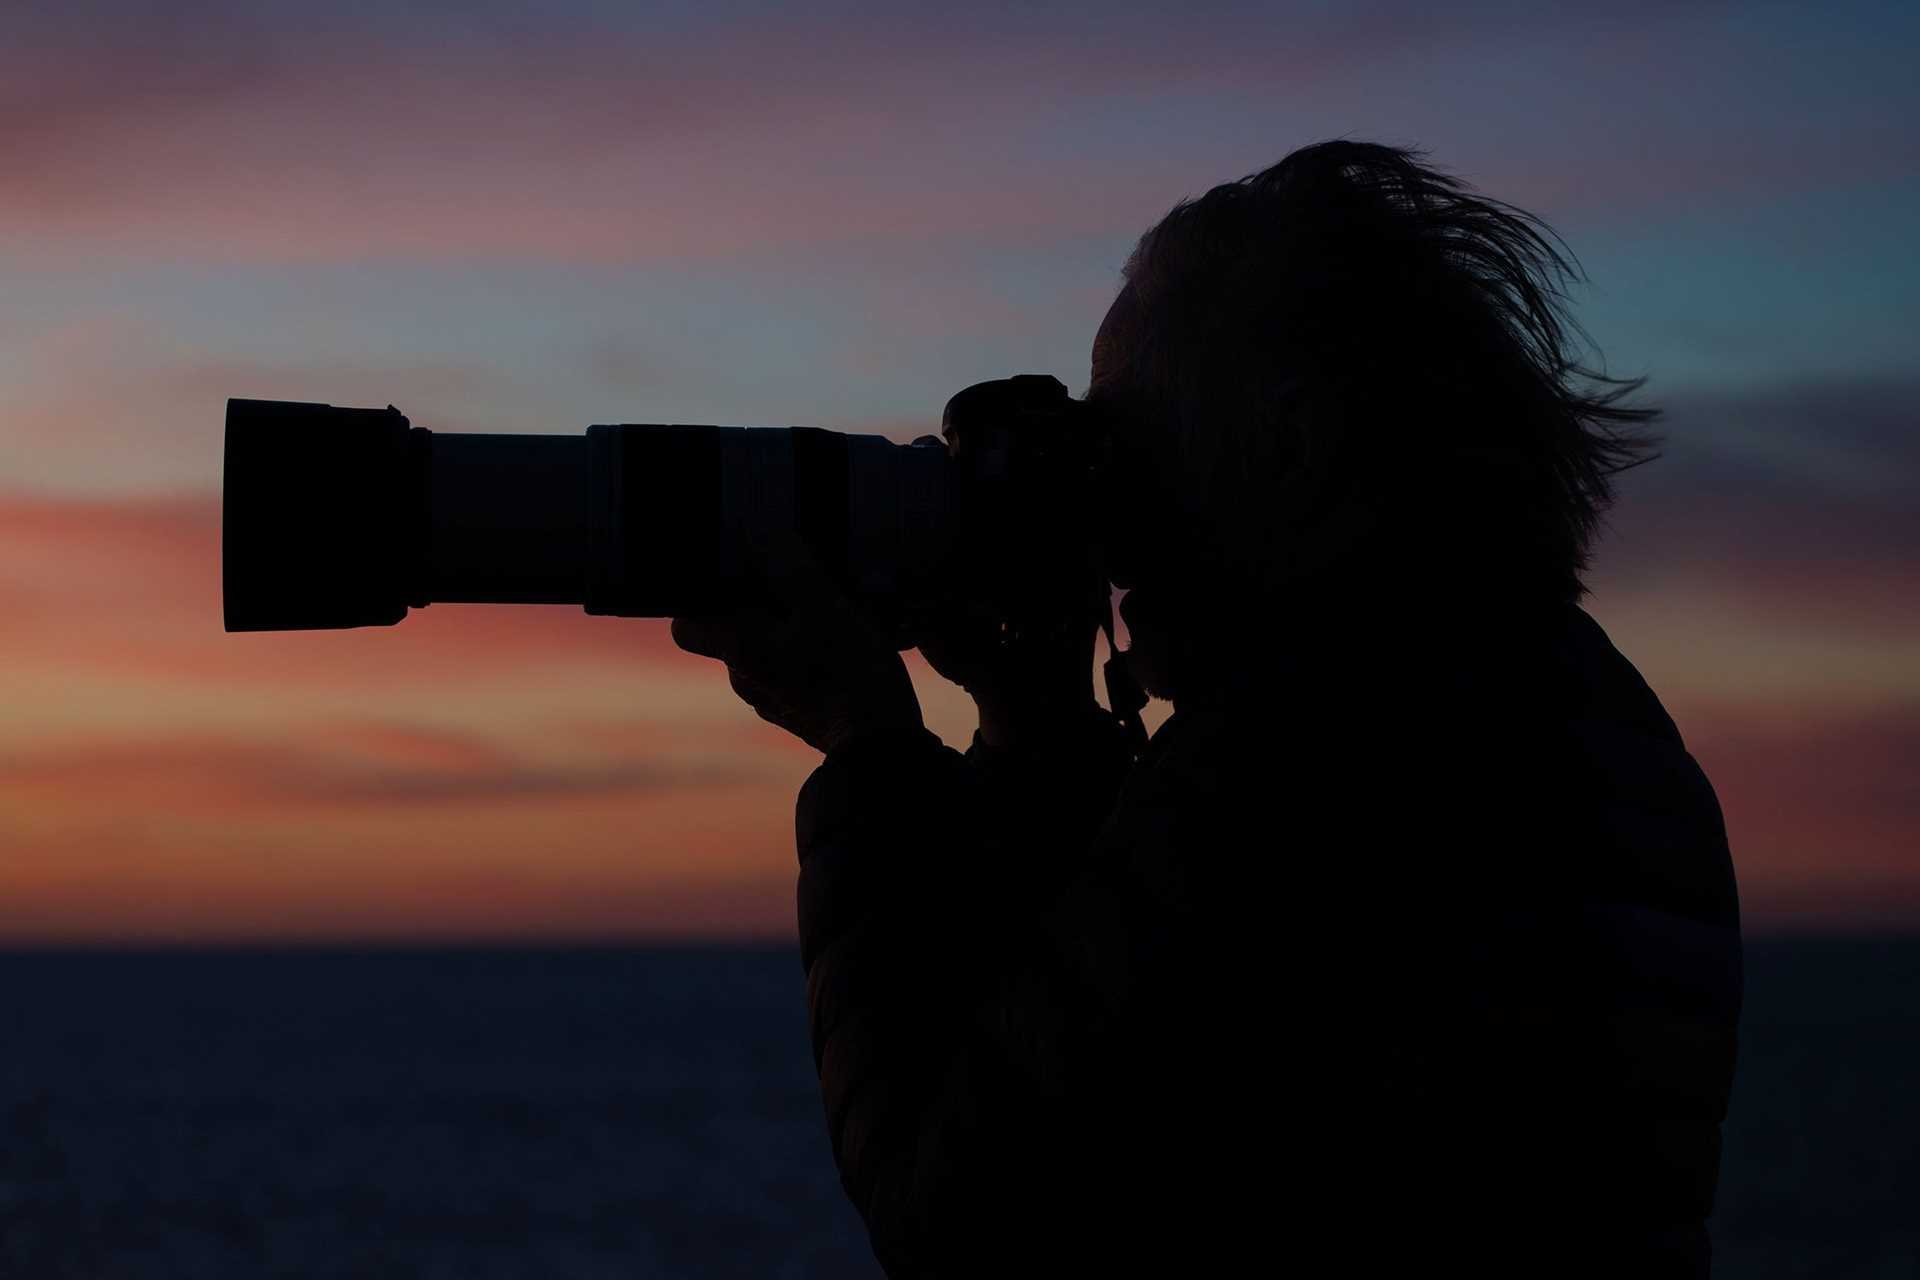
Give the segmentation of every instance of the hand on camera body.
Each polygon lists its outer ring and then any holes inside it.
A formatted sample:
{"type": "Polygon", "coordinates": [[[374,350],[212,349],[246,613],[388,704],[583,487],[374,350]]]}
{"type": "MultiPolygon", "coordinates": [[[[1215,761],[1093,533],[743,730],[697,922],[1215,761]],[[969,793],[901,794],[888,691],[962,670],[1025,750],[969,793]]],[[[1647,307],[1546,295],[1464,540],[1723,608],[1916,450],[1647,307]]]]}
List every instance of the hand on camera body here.
{"type": "MultiPolygon", "coordinates": [[[[1085,559],[1067,552],[1055,532],[991,523],[979,531],[993,549],[952,584],[957,590],[933,600],[905,602],[896,628],[886,628],[851,601],[797,536],[786,536],[767,549],[768,605],[673,621],[672,635],[682,649],[726,662],[732,687],[762,717],[826,752],[857,734],[924,727],[918,704],[898,649],[916,645],[937,673],[967,690],[978,708],[981,741],[994,747],[1038,744],[1073,731],[1100,708],[1092,694],[1093,638],[1098,628],[1085,559]],[[1022,582],[1020,608],[993,601],[1013,573],[1039,574],[1022,582]]],[[[946,444],[956,461],[977,465],[986,448],[1008,449],[1011,435],[998,421],[984,430],[950,421],[946,444]]]]}
{"type": "Polygon", "coordinates": [[[1091,685],[1096,624],[1072,587],[1063,587],[1062,611],[1042,622],[1010,626],[990,606],[957,604],[923,610],[914,620],[911,633],[923,656],[938,674],[967,690],[978,708],[981,740],[990,747],[1005,747],[1037,743],[1078,722],[1097,707],[1091,685]]]}
{"type": "Polygon", "coordinates": [[[993,747],[1036,744],[1079,723],[1098,706],[1091,690],[1097,596],[1088,559],[1069,541],[1085,533],[1070,517],[1055,525],[1042,513],[1075,505],[1071,495],[1052,496],[1059,479],[1032,480],[1028,464],[1038,460],[1031,449],[1073,454],[1060,440],[1067,414],[1079,411],[1055,379],[1028,375],[971,386],[950,400],[943,415],[943,434],[951,458],[980,489],[999,498],[993,518],[973,530],[984,556],[955,597],[933,602],[909,614],[909,636],[936,672],[966,690],[977,704],[981,742],[993,747]],[[1020,578],[1017,607],[1006,598],[1014,578],[1020,578]]]}

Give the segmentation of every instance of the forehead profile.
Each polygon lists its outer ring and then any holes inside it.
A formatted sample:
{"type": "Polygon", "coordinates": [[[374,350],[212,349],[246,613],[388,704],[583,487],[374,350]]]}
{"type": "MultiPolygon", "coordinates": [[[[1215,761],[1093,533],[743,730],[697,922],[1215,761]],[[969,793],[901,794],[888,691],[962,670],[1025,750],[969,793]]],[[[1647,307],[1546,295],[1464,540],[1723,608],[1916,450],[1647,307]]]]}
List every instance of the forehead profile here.
{"type": "Polygon", "coordinates": [[[1116,297],[1101,321],[1094,335],[1090,354],[1093,380],[1097,382],[1110,371],[1118,350],[1126,340],[1133,304],[1131,286],[1124,286],[1116,297]]]}

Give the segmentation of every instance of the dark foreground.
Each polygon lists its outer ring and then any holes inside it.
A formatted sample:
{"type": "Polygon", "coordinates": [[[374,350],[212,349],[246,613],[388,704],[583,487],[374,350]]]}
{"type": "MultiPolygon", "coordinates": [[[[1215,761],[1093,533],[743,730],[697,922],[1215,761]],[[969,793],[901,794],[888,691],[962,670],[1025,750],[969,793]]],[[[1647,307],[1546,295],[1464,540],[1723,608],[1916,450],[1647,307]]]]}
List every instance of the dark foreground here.
{"type": "MultiPolygon", "coordinates": [[[[798,961],[787,949],[621,951],[72,953],[0,955],[0,1277],[556,1277],[875,1277],[860,1225],[837,1188],[814,1090],[798,961]]],[[[1920,1265],[1920,942],[1778,940],[1749,943],[1749,1009],[1714,1236],[1720,1277],[1912,1277],[1920,1265]]]]}

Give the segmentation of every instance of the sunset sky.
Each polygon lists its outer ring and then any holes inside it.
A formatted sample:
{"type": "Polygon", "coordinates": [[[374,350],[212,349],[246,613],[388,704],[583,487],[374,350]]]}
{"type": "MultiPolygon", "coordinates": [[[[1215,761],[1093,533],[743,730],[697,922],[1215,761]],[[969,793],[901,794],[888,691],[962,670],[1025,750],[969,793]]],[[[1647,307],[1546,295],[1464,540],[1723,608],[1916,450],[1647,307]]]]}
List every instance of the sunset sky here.
{"type": "MultiPolygon", "coordinates": [[[[1134,238],[1178,200],[1332,135],[1414,145],[1487,192],[1541,213],[1565,236],[1593,279],[1575,306],[1613,373],[1649,377],[1646,400],[1668,408],[1666,457],[1626,477],[1587,605],[1660,694],[1722,796],[1751,929],[1912,927],[1920,923],[1920,287],[1920,5],[1630,3],[1561,7],[1519,3],[939,5],[783,4],[141,4],[76,2],[9,11],[0,75],[0,942],[788,937],[792,929],[792,796],[818,755],[752,718],[715,665],[677,653],[659,622],[589,618],[572,609],[435,606],[388,630],[227,636],[220,628],[218,510],[222,413],[227,396],[387,405],[434,429],[578,432],[591,422],[683,420],[922,435],[951,391],[986,377],[1045,370],[1084,390],[1089,343],[1134,238]]],[[[915,666],[931,724],[958,745],[971,729],[961,697],[915,666]]]]}

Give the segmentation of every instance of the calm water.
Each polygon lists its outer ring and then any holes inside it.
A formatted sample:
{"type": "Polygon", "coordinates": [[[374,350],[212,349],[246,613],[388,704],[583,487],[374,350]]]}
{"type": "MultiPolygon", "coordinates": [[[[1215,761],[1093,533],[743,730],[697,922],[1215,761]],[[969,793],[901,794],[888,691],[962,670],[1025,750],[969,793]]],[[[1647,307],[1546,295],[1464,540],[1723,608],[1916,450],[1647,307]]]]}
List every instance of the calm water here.
{"type": "MultiPolygon", "coordinates": [[[[62,954],[0,956],[0,1277],[336,1276],[429,1277],[877,1277],[858,1222],[835,1183],[806,1046],[798,959],[786,949],[603,952],[62,954]]],[[[1892,942],[1761,941],[1750,943],[1750,1007],[1716,1229],[1721,1277],[1920,1275],[1920,940],[1892,942]]]]}

